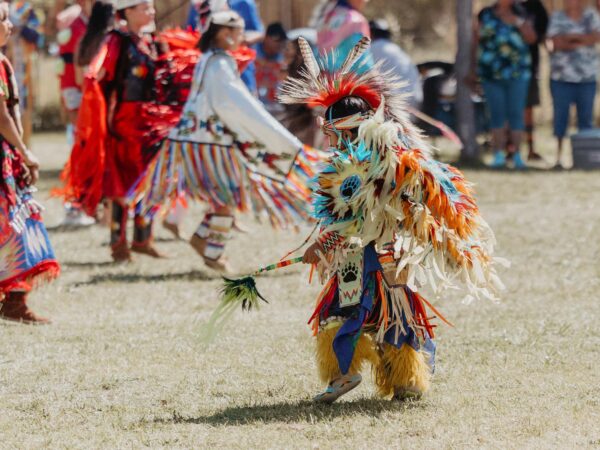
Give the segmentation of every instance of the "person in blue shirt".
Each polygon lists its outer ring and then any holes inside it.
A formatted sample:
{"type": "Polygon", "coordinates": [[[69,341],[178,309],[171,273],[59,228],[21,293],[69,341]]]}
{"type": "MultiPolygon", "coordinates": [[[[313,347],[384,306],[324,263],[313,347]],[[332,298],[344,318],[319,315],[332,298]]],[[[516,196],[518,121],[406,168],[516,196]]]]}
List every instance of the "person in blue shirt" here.
{"type": "MultiPolygon", "coordinates": [[[[264,27],[260,18],[255,0],[229,0],[228,2],[231,9],[237,12],[245,20],[245,43],[250,46],[253,46],[262,40],[264,36],[264,27]]],[[[256,70],[255,64],[252,62],[242,74],[241,77],[245,84],[252,93],[257,95],[256,70]]],[[[188,18],[187,25],[195,30],[198,26],[198,12],[192,4],[188,18]]]]}

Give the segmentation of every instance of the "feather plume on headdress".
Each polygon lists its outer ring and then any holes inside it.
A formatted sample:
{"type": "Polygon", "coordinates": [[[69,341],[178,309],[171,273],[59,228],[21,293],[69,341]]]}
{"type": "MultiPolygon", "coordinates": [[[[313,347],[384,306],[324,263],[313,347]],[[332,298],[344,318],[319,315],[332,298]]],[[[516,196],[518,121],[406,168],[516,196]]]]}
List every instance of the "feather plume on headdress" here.
{"type": "Polygon", "coordinates": [[[376,121],[378,125],[385,123],[396,128],[402,136],[410,146],[419,148],[428,153],[430,149],[422,139],[420,130],[414,126],[406,109],[406,94],[401,93],[405,83],[399,79],[391,72],[382,70],[382,62],[372,65],[368,58],[362,58],[370,49],[371,40],[364,36],[347,55],[340,55],[334,51],[316,58],[309,43],[304,38],[299,38],[299,45],[305,64],[298,78],[289,78],[283,83],[278,100],[285,104],[306,104],[311,107],[321,107],[326,109],[346,97],[358,97],[364,99],[377,113],[369,121],[376,121]]]}

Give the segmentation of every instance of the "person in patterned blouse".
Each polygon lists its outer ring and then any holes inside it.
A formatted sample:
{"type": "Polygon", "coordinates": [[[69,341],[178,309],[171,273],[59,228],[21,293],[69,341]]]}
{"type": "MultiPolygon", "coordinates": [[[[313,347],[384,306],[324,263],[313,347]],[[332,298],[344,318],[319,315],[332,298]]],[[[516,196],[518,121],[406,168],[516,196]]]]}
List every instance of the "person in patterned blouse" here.
{"type": "Polygon", "coordinates": [[[548,33],[552,47],[551,58],[551,90],[554,107],[554,133],[558,142],[557,166],[561,168],[561,160],[563,145],[563,140],[567,131],[570,107],[574,103],[577,109],[578,125],[579,130],[593,128],[593,111],[596,92],[596,79],[599,68],[599,54],[595,47],[600,40],[600,14],[592,7],[585,8],[581,0],[566,0],[565,9],[552,13],[548,33]]]}
{"type": "Polygon", "coordinates": [[[492,166],[498,168],[505,166],[507,141],[506,127],[508,126],[512,145],[510,151],[516,168],[524,168],[525,164],[522,159],[519,150],[524,128],[524,113],[529,85],[532,74],[532,64],[529,45],[536,42],[537,37],[534,29],[522,7],[513,0],[500,0],[493,5],[485,8],[479,13],[475,31],[475,42],[477,46],[476,73],[481,82],[491,115],[492,143],[494,150],[494,159],[492,166]]]}

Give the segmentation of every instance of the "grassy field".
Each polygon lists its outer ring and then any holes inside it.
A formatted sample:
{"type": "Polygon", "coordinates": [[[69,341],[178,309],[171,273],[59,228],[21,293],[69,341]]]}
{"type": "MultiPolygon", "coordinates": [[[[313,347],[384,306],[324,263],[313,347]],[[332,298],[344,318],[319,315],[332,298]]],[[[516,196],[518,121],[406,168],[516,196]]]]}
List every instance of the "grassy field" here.
{"type": "MultiPolygon", "coordinates": [[[[600,177],[598,173],[533,171],[528,173],[467,171],[468,176],[476,183],[483,212],[497,233],[499,254],[511,260],[514,266],[502,273],[508,289],[501,303],[462,304],[460,293],[453,292],[436,302],[456,328],[440,327],[438,335],[438,368],[431,393],[421,402],[393,403],[376,399],[370,377],[355,391],[333,406],[314,406],[309,399],[320,390],[311,353],[311,337],[306,323],[319,287],[306,287],[307,273],[303,268],[290,268],[259,282],[271,304],[250,315],[238,315],[216,346],[204,349],[198,341],[198,329],[216,305],[219,276],[205,268],[188,244],[171,240],[164,230],[158,229],[159,245],[171,258],[159,261],[139,257],[130,265],[112,265],[109,255],[107,230],[99,227],[73,232],[54,229],[50,234],[64,270],[60,280],[35,292],[30,299],[35,310],[55,320],[50,327],[29,327],[0,323],[0,448],[316,448],[600,448],[600,297],[600,177]]],[[[244,218],[251,234],[235,236],[227,250],[237,271],[243,272],[276,259],[302,241],[303,235],[276,233],[244,218]]],[[[51,229],[62,219],[61,203],[47,197],[67,153],[58,136],[38,136],[34,146],[46,166],[38,197],[47,205],[46,220],[51,229]]],[[[203,210],[195,206],[185,224],[186,236],[191,233],[203,210]]]]}

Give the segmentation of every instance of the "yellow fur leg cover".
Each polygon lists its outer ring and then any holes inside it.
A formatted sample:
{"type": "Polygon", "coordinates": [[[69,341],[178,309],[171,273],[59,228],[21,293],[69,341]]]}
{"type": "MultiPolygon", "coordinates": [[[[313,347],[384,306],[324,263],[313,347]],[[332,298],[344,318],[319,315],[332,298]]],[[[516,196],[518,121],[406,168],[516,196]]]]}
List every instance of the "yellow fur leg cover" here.
{"type": "MultiPolygon", "coordinates": [[[[333,349],[333,341],[342,324],[340,323],[320,331],[316,337],[316,360],[320,379],[327,384],[341,375],[337,358],[333,349]]],[[[379,357],[375,347],[375,344],[370,336],[363,333],[360,337],[356,347],[352,362],[348,373],[352,375],[360,373],[365,362],[370,362],[375,368],[379,362],[379,357]]]]}
{"type": "Polygon", "coordinates": [[[410,345],[404,344],[400,349],[385,343],[380,356],[380,363],[376,366],[375,373],[375,379],[379,394],[383,397],[389,397],[394,395],[394,388],[406,388],[424,393],[430,388],[431,371],[426,358],[426,353],[414,350],[410,345]]]}

